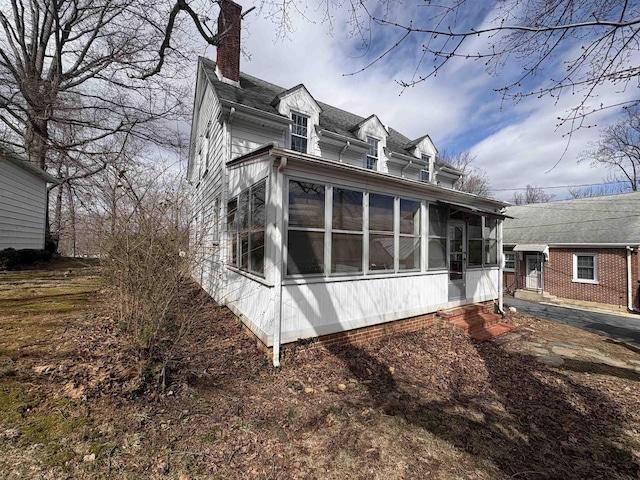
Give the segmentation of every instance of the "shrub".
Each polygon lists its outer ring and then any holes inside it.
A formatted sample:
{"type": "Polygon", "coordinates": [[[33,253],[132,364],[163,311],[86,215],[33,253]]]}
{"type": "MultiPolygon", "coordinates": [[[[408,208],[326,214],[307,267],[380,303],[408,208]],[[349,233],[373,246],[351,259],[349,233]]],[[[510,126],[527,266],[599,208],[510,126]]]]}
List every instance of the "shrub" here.
{"type": "Polygon", "coordinates": [[[30,249],[23,249],[17,250],[12,248],[8,248],[0,251],[0,270],[13,270],[22,266],[31,264],[37,261],[47,261],[52,258],[52,254],[49,252],[44,250],[30,249]]]}

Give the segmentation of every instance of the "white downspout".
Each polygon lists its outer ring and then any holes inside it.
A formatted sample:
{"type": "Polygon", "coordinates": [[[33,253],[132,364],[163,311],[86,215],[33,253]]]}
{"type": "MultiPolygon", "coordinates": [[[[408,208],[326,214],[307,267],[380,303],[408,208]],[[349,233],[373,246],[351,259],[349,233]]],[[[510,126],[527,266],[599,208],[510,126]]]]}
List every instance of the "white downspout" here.
{"type": "Polygon", "coordinates": [[[498,225],[498,243],[497,247],[500,254],[499,270],[498,283],[498,308],[501,313],[504,314],[503,297],[503,292],[504,286],[503,284],[504,266],[505,261],[504,256],[503,245],[502,232],[503,220],[499,220],[498,225]]]}
{"type": "Polygon", "coordinates": [[[345,146],[340,150],[339,155],[339,162],[342,163],[342,154],[349,148],[351,144],[350,141],[346,141],[345,146]]]}
{"type": "Polygon", "coordinates": [[[279,238],[276,259],[276,264],[278,267],[275,282],[276,299],[275,304],[276,312],[274,325],[273,340],[272,362],[274,367],[280,367],[280,361],[281,332],[282,318],[282,293],[284,273],[284,259],[283,250],[285,237],[284,230],[285,194],[284,196],[285,185],[283,172],[287,165],[287,157],[281,157],[277,172],[277,192],[279,196],[279,214],[277,218],[277,222],[276,229],[279,233],[279,238]]]}
{"type": "Polygon", "coordinates": [[[631,259],[633,250],[633,247],[629,246],[626,247],[627,253],[626,257],[627,269],[627,305],[628,311],[633,311],[633,298],[632,271],[631,259]]]}
{"type": "Polygon", "coordinates": [[[401,177],[404,178],[404,172],[408,167],[412,165],[413,161],[412,160],[408,160],[410,161],[401,169],[401,177]]]}

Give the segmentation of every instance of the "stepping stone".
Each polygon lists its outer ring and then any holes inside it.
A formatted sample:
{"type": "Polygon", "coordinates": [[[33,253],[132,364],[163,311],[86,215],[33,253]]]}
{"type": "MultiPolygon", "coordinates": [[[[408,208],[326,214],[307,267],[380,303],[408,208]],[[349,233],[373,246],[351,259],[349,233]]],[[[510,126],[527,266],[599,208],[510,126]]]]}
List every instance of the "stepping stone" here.
{"type": "Polygon", "coordinates": [[[627,362],[609,357],[603,354],[599,353],[600,354],[592,354],[591,357],[596,360],[607,365],[615,367],[623,368],[627,368],[630,366],[627,362]]]}
{"type": "Polygon", "coordinates": [[[551,348],[551,351],[556,354],[565,357],[575,358],[577,355],[578,351],[576,350],[560,346],[555,346],[551,348]]]}
{"type": "Polygon", "coordinates": [[[564,361],[561,357],[552,355],[544,355],[537,358],[537,361],[546,365],[553,366],[561,366],[564,362],[564,361]]]}
{"type": "Polygon", "coordinates": [[[530,348],[530,350],[537,355],[540,356],[540,355],[545,356],[550,354],[549,350],[548,350],[544,348],[537,347],[534,347],[530,348]]]}
{"type": "Polygon", "coordinates": [[[522,342],[522,345],[528,347],[543,347],[543,344],[538,342],[526,341],[522,342]]]}
{"type": "Polygon", "coordinates": [[[571,343],[561,342],[552,342],[552,345],[558,347],[559,347],[576,350],[580,349],[581,347],[577,345],[571,343]]]}

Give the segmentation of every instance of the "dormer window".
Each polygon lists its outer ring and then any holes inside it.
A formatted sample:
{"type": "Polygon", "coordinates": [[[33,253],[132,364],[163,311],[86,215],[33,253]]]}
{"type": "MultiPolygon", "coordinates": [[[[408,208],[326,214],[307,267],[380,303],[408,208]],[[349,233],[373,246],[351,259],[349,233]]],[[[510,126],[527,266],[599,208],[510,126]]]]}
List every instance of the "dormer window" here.
{"type": "Polygon", "coordinates": [[[420,172],[420,181],[425,182],[429,182],[429,170],[427,169],[422,169],[420,172]]]}
{"type": "Polygon", "coordinates": [[[422,161],[427,164],[426,168],[421,171],[421,181],[426,182],[433,182],[434,178],[434,160],[432,156],[423,154],[421,157],[422,161]]]}
{"type": "Polygon", "coordinates": [[[303,153],[307,153],[308,135],[308,117],[292,112],[292,119],[291,144],[291,149],[303,153]]]}
{"type": "Polygon", "coordinates": [[[372,170],[377,170],[378,158],[378,146],[379,140],[372,137],[367,136],[366,140],[370,147],[369,151],[366,156],[365,167],[372,170]]]}

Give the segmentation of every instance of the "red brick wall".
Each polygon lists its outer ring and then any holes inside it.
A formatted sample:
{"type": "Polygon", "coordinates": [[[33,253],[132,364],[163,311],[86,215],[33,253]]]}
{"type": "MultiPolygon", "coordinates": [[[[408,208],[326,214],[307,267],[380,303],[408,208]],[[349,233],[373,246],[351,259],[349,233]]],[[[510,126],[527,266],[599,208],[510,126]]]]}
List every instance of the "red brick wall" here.
{"type": "MultiPolygon", "coordinates": [[[[627,269],[626,258],[627,252],[625,248],[606,249],[586,248],[577,249],[563,248],[550,248],[549,261],[544,264],[545,291],[552,295],[563,298],[607,304],[626,307],[627,303],[627,269]],[[573,253],[590,253],[597,254],[597,276],[598,284],[573,282],[573,253]]],[[[634,289],[637,293],[637,280],[634,289]]],[[[635,279],[637,279],[637,262],[635,279]]],[[[637,253],[632,254],[637,257],[637,253]]]]}

